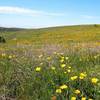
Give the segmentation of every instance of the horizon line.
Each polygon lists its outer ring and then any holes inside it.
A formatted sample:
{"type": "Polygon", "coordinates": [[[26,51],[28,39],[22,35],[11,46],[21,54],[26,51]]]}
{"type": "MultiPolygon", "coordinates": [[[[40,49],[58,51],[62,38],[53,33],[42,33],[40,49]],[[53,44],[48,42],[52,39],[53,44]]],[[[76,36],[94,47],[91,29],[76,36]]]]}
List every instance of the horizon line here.
{"type": "Polygon", "coordinates": [[[100,25],[100,24],[96,23],[92,23],[94,24],[75,24],[63,25],[54,25],[50,26],[38,27],[19,27],[7,26],[0,26],[0,28],[11,28],[24,29],[36,29],[49,28],[60,27],[73,26],[81,26],[94,25],[100,25]]]}

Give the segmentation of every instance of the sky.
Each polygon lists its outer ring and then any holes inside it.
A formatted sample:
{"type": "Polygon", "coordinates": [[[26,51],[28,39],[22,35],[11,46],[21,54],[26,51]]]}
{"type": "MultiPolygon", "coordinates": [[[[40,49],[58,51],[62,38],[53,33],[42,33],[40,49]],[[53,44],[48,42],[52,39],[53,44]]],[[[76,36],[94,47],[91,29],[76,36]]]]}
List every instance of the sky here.
{"type": "Polygon", "coordinates": [[[0,27],[12,27],[29,28],[38,28],[47,27],[60,26],[71,25],[88,24],[100,24],[100,0],[0,0],[0,27]]]}

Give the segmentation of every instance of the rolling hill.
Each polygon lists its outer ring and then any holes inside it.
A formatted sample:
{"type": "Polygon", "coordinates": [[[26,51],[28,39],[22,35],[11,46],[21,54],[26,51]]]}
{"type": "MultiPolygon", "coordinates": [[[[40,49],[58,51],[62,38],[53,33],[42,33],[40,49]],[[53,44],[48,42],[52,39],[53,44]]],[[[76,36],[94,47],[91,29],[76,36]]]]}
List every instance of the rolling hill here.
{"type": "Polygon", "coordinates": [[[0,35],[1,36],[3,36],[6,40],[7,41],[6,44],[9,45],[15,45],[16,43],[25,44],[42,45],[46,45],[44,44],[49,45],[47,44],[52,45],[53,44],[65,45],[69,43],[80,43],[99,42],[100,44],[100,25],[77,25],[75,26],[69,26],[53,27],[48,28],[34,29],[25,29],[9,28],[0,28],[0,32],[1,30],[0,35]]]}

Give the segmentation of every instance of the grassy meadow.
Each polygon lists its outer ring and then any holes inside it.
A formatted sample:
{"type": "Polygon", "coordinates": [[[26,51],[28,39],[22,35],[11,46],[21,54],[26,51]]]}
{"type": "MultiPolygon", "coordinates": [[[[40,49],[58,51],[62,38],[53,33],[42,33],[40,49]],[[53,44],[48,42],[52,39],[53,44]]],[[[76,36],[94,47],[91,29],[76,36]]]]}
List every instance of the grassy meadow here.
{"type": "Polygon", "coordinates": [[[76,25],[78,26],[73,26],[53,27],[49,28],[33,29],[14,29],[0,28],[0,36],[4,37],[6,41],[6,43],[0,43],[0,100],[100,100],[100,25],[76,25]]]}

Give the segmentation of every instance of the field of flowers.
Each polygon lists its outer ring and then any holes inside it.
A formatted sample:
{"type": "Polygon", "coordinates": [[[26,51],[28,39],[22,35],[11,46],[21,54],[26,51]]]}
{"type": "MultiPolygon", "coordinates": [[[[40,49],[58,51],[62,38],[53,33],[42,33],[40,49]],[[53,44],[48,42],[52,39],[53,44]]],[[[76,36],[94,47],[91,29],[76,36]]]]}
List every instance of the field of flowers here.
{"type": "Polygon", "coordinates": [[[81,26],[74,26],[56,27],[52,28],[36,29],[25,29],[21,30],[17,29],[18,30],[8,29],[0,30],[0,36],[6,41],[0,43],[0,100],[100,100],[100,25],[83,25],[81,26]]]}
{"type": "Polygon", "coordinates": [[[33,55],[31,49],[28,48],[29,51],[25,50],[25,48],[20,50],[5,49],[1,48],[0,51],[0,100],[100,100],[100,53],[98,52],[89,51],[88,49],[84,49],[78,50],[73,51],[72,49],[67,50],[67,52],[56,52],[56,51],[51,54],[42,53],[39,55],[33,55]]]}

